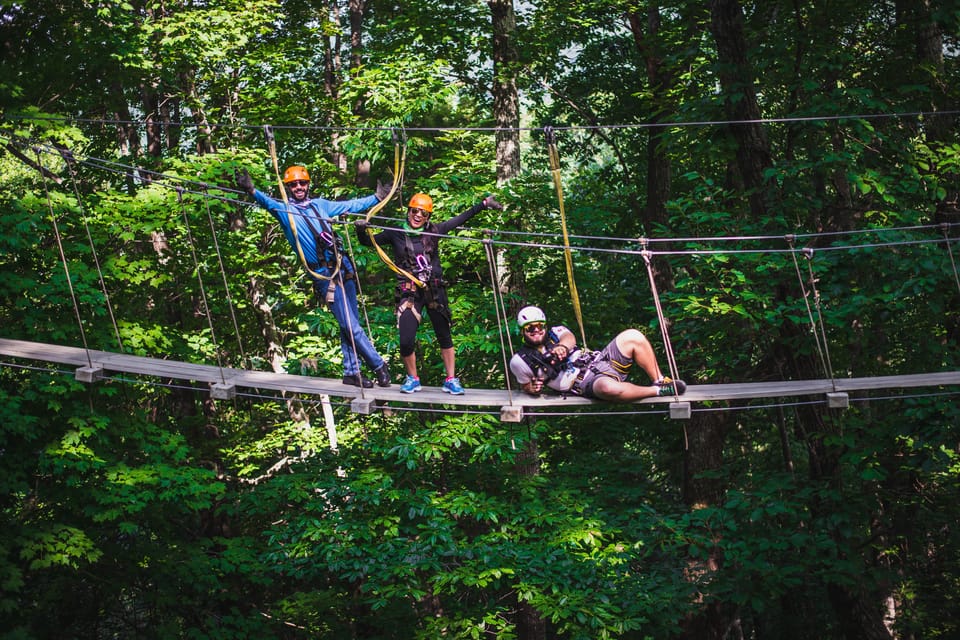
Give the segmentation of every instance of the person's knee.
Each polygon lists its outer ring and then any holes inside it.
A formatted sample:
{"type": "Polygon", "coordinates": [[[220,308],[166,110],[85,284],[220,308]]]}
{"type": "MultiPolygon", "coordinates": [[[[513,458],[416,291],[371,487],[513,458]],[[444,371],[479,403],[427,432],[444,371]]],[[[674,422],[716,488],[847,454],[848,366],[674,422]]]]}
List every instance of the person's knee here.
{"type": "Polygon", "coordinates": [[[606,377],[599,377],[594,382],[591,390],[593,395],[599,399],[606,400],[614,400],[622,394],[622,384],[616,381],[606,377]]]}
{"type": "Polygon", "coordinates": [[[638,330],[631,328],[623,331],[617,335],[616,340],[617,347],[623,354],[628,356],[632,355],[634,349],[645,345],[648,341],[644,334],[638,330]]]}

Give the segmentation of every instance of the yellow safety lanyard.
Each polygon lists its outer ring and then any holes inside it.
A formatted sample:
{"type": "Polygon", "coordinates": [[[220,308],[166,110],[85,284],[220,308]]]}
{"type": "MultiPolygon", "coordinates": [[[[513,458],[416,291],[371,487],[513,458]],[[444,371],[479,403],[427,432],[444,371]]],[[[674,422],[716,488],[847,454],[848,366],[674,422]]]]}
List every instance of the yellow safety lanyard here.
{"type": "MultiPolygon", "coordinates": [[[[396,192],[401,181],[405,163],[406,147],[400,143],[399,139],[394,133],[395,146],[394,179],[389,194],[382,200],[369,209],[365,219],[368,223],[386,204],[396,192]]],[[[425,288],[425,283],[409,272],[396,265],[376,241],[374,230],[368,227],[366,231],[374,248],[381,259],[392,271],[405,277],[418,287],[425,288]]]]}
{"type": "MultiPolygon", "coordinates": [[[[273,165],[294,241],[294,247],[306,271],[313,277],[320,280],[329,281],[337,276],[341,268],[342,257],[336,246],[335,237],[332,244],[333,250],[336,260],[334,268],[328,277],[311,269],[305,257],[299,238],[294,211],[289,202],[284,184],[280,175],[274,135],[271,125],[263,125],[273,165]]],[[[322,249],[318,246],[315,248],[319,265],[322,249]]]]}
{"type": "Polygon", "coordinates": [[[564,246],[564,254],[569,285],[575,314],[581,334],[581,347],[585,350],[587,349],[581,307],[573,272],[572,256],[569,241],[565,215],[559,157],[555,142],[555,135],[552,127],[545,127],[544,132],[548,146],[550,165],[558,198],[564,246]]]}

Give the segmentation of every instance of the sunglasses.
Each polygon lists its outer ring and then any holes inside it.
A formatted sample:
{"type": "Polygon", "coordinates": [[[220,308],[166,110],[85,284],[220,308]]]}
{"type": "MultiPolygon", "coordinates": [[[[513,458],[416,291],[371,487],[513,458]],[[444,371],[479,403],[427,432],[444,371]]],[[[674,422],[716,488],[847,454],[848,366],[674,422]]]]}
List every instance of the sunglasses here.
{"type": "Polygon", "coordinates": [[[418,213],[425,218],[429,218],[431,214],[425,210],[421,208],[416,208],[412,207],[408,209],[408,213],[418,213]]]}
{"type": "Polygon", "coordinates": [[[529,323],[523,327],[523,331],[529,333],[536,331],[543,331],[545,328],[545,324],[541,322],[533,322],[529,323]]]}
{"type": "Polygon", "coordinates": [[[287,185],[291,187],[304,186],[309,186],[309,181],[303,180],[295,180],[287,183],[287,185]]]}

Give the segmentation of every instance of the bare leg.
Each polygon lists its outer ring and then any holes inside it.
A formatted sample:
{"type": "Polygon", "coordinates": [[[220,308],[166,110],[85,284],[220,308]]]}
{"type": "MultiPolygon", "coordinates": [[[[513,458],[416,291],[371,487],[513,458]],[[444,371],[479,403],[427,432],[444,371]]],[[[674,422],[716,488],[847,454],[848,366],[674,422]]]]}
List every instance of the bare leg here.
{"type": "Polygon", "coordinates": [[[414,377],[417,377],[416,353],[407,356],[403,356],[402,358],[407,374],[414,377]]]}
{"type": "MultiPolygon", "coordinates": [[[[652,345],[642,333],[635,329],[626,329],[615,338],[617,347],[623,355],[632,359],[634,363],[645,371],[652,383],[659,381],[662,376],[652,345]]],[[[593,392],[596,397],[606,400],[627,402],[660,395],[660,388],[653,384],[649,386],[642,386],[600,375],[593,384],[593,392]]]]}
{"type": "Polygon", "coordinates": [[[641,332],[635,329],[627,329],[619,334],[616,338],[616,344],[621,353],[632,359],[634,363],[644,370],[650,378],[651,382],[655,383],[663,377],[657,362],[655,353],[651,344],[641,332]]]}
{"type": "Polygon", "coordinates": [[[455,349],[451,347],[449,348],[442,348],[441,351],[442,360],[445,368],[447,377],[455,377],[455,349]]]}

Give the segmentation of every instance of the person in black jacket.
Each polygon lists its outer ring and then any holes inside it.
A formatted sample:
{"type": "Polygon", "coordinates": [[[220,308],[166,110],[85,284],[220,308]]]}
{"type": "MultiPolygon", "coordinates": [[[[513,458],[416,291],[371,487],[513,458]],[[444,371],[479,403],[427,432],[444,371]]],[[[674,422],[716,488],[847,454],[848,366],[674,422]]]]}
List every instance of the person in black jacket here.
{"type": "MultiPolygon", "coordinates": [[[[400,389],[405,393],[413,393],[421,389],[417,368],[415,349],[416,334],[422,319],[422,312],[426,309],[439,344],[446,375],[442,390],[455,395],[464,395],[464,389],[455,371],[455,353],[452,340],[450,311],[439,253],[439,237],[457,228],[481,211],[488,208],[503,210],[502,206],[493,196],[489,196],[463,213],[439,223],[429,222],[433,211],[433,202],[429,194],[417,193],[410,199],[406,220],[402,228],[388,228],[372,236],[377,244],[390,245],[396,265],[416,277],[424,286],[417,284],[403,274],[399,274],[396,295],[400,352],[406,371],[406,378],[400,389]]],[[[370,247],[372,243],[367,231],[369,224],[364,220],[357,220],[355,226],[361,243],[370,247]]]]}

